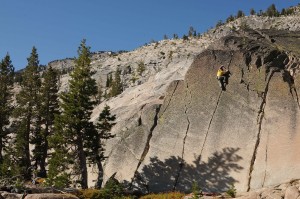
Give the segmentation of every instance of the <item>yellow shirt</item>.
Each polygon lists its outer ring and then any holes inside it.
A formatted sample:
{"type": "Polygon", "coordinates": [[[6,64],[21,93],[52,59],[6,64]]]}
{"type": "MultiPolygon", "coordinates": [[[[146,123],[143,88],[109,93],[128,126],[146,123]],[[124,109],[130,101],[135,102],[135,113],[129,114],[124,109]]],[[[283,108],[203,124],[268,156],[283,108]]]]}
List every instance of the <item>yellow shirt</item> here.
{"type": "Polygon", "coordinates": [[[223,76],[222,75],[226,72],[220,69],[218,69],[217,73],[217,77],[223,76]]]}

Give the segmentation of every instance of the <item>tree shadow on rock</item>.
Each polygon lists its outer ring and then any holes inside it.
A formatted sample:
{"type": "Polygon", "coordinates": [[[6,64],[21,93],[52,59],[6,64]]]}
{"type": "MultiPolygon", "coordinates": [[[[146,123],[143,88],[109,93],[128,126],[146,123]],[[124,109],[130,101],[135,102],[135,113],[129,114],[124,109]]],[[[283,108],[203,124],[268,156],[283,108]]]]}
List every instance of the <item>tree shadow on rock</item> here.
{"type": "Polygon", "coordinates": [[[197,182],[204,192],[219,192],[228,190],[232,185],[239,182],[232,177],[231,176],[231,172],[238,172],[244,168],[237,163],[243,158],[236,153],[241,149],[237,148],[225,148],[221,151],[213,152],[212,156],[208,158],[207,162],[202,161],[200,156],[195,158],[192,164],[186,163],[182,158],[173,156],[162,161],[155,157],[150,158],[150,164],[144,166],[141,171],[136,173],[133,183],[135,189],[139,189],[143,192],[162,192],[178,190],[179,191],[190,192],[193,182],[197,182]]]}

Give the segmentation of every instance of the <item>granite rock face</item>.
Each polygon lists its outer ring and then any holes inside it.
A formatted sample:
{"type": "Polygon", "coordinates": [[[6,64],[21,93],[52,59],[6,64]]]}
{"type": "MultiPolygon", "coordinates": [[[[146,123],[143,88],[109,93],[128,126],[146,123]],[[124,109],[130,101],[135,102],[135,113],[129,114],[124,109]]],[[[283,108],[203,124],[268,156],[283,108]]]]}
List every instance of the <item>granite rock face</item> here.
{"type": "Polygon", "coordinates": [[[212,44],[209,48],[198,55],[190,66],[183,80],[174,81],[169,86],[165,95],[151,103],[145,103],[136,114],[135,125],[123,130],[119,137],[110,143],[109,157],[105,165],[105,171],[107,178],[116,172],[116,176],[119,180],[127,181],[133,188],[137,188],[143,191],[156,192],[173,190],[190,191],[195,180],[204,191],[217,192],[228,190],[233,183],[238,191],[247,191],[288,181],[293,178],[299,178],[300,168],[300,156],[297,152],[297,147],[300,143],[300,105],[299,101],[300,85],[299,72],[300,64],[299,60],[300,32],[262,30],[258,31],[251,30],[234,32],[212,44]],[[220,90],[216,77],[216,71],[220,65],[224,65],[232,72],[226,92],[220,90]]]}
{"type": "MultiPolygon", "coordinates": [[[[164,40],[143,46],[130,52],[98,52],[93,54],[91,65],[96,72],[94,78],[104,87],[107,75],[112,74],[118,69],[122,70],[123,93],[100,104],[93,110],[92,121],[96,120],[105,105],[110,105],[113,114],[117,114],[117,123],[112,130],[117,136],[106,143],[106,154],[109,158],[105,162],[105,181],[115,173],[118,180],[127,182],[131,188],[152,192],[175,190],[190,191],[192,183],[196,181],[204,191],[217,192],[227,190],[233,183],[239,191],[251,190],[287,181],[293,178],[299,178],[300,157],[296,146],[300,144],[299,109],[300,77],[299,73],[300,63],[300,41],[299,37],[300,23],[299,6],[296,15],[283,17],[262,17],[254,16],[244,17],[209,31],[197,38],[164,40]],[[221,92],[216,79],[216,70],[221,65],[225,65],[232,72],[226,92],[221,92]],[[138,73],[138,65],[144,63],[145,71],[138,73]],[[244,23],[253,31],[241,29],[244,23]]],[[[69,73],[74,65],[73,59],[53,61],[49,65],[62,71],[60,92],[68,89],[69,73]]],[[[95,170],[91,164],[89,168],[89,186],[94,186],[95,170]]]]}

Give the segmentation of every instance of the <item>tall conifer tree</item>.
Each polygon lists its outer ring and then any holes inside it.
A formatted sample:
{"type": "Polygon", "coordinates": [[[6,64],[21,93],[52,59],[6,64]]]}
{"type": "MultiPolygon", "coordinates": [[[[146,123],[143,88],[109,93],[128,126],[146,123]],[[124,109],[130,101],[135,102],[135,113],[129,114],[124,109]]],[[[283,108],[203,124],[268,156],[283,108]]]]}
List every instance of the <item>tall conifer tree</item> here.
{"type": "Polygon", "coordinates": [[[11,60],[9,54],[7,54],[0,64],[0,164],[4,163],[3,162],[3,156],[6,150],[5,146],[8,141],[8,137],[9,131],[8,133],[7,125],[9,125],[9,119],[11,115],[12,109],[11,103],[12,97],[13,82],[14,72],[14,68],[11,62],[11,60]]]}
{"type": "Polygon", "coordinates": [[[48,140],[48,136],[53,133],[53,127],[55,114],[59,114],[58,93],[58,72],[50,66],[43,74],[43,81],[41,86],[40,99],[40,106],[39,112],[40,118],[40,122],[43,128],[39,131],[39,133],[35,135],[33,143],[35,143],[35,147],[33,151],[36,167],[40,169],[39,176],[42,177],[46,177],[46,160],[48,156],[48,151],[49,147],[48,140]]]}
{"type": "Polygon", "coordinates": [[[104,175],[102,163],[106,158],[104,154],[105,150],[103,141],[112,138],[116,136],[110,133],[110,131],[115,124],[116,116],[111,114],[110,111],[110,107],[106,105],[103,110],[100,114],[96,125],[96,129],[95,131],[91,131],[89,135],[90,136],[87,143],[90,149],[87,154],[88,154],[88,158],[90,162],[97,165],[98,169],[98,176],[95,187],[97,188],[101,188],[103,180],[103,175],[104,175]]]}
{"type": "MultiPolygon", "coordinates": [[[[90,116],[96,102],[92,97],[97,94],[97,89],[96,82],[91,76],[95,73],[91,71],[90,62],[90,47],[85,46],[87,41],[83,40],[78,49],[78,57],[75,62],[76,64],[69,81],[69,91],[61,95],[61,104],[62,112],[55,121],[55,133],[51,139],[51,142],[60,142],[68,148],[67,151],[59,146],[57,147],[52,144],[55,151],[52,155],[52,159],[49,164],[55,163],[64,165],[60,168],[68,167],[68,164],[73,163],[73,167],[72,168],[76,174],[79,174],[79,180],[82,188],[87,188],[87,170],[86,161],[87,161],[85,144],[87,141],[89,132],[94,130],[94,126],[92,122],[90,122],[90,116]],[[55,160],[60,158],[64,161],[61,162],[55,160]],[[65,156],[72,156],[72,160],[69,159],[65,156]],[[66,152],[68,154],[62,154],[66,152]]],[[[58,170],[55,167],[51,166],[52,172],[49,171],[50,178],[53,178],[53,182],[58,177],[64,178],[66,181],[68,176],[64,170],[58,170]]]]}
{"type": "Polygon", "coordinates": [[[275,17],[273,16],[278,17],[279,15],[279,13],[276,8],[275,4],[271,4],[273,5],[269,6],[266,12],[266,15],[270,17],[275,17]]]}
{"type": "Polygon", "coordinates": [[[30,137],[35,134],[37,134],[40,129],[39,120],[38,110],[39,106],[39,97],[38,97],[41,84],[40,80],[39,71],[39,62],[38,57],[37,50],[34,46],[30,55],[28,59],[28,64],[22,74],[21,90],[16,97],[17,101],[16,115],[18,120],[17,121],[17,127],[15,143],[15,159],[17,164],[20,168],[20,174],[24,175],[25,179],[31,179],[31,161],[29,143],[30,145],[30,137]]]}
{"type": "Polygon", "coordinates": [[[110,96],[113,97],[118,95],[122,93],[123,91],[123,85],[121,79],[121,70],[119,69],[118,68],[115,72],[114,76],[114,80],[112,81],[112,85],[110,93],[110,96]]]}

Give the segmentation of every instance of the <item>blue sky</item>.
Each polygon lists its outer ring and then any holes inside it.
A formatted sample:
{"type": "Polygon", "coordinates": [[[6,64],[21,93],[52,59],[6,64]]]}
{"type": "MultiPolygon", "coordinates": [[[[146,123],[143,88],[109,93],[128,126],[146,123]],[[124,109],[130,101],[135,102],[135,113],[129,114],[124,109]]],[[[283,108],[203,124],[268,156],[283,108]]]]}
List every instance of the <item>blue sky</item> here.
{"type": "Polygon", "coordinates": [[[236,15],[237,11],[242,10],[247,16],[251,8],[258,12],[260,10],[265,10],[273,3],[280,12],[282,8],[298,5],[299,1],[291,0],[173,0],[25,0],[0,0],[0,56],[1,60],[5,56],[7,52],[10,54],[12,62],[17,70],[25,67],[33,45],[36,47],[39,55],[40,64],[44,65],[53,60],[77,56],[77,49],[82,39],[86,39],[92,51],[96,51],[109,50],[113,51],[124,50],[132,50],[152,40],[162,40],[164,35],[172,37],[175,32],[180,37],[184,34],[186,34],[191,26],[198,32],[202,33],[214,26],[220,20],[225,21],[229,15],[236,15]]]}

